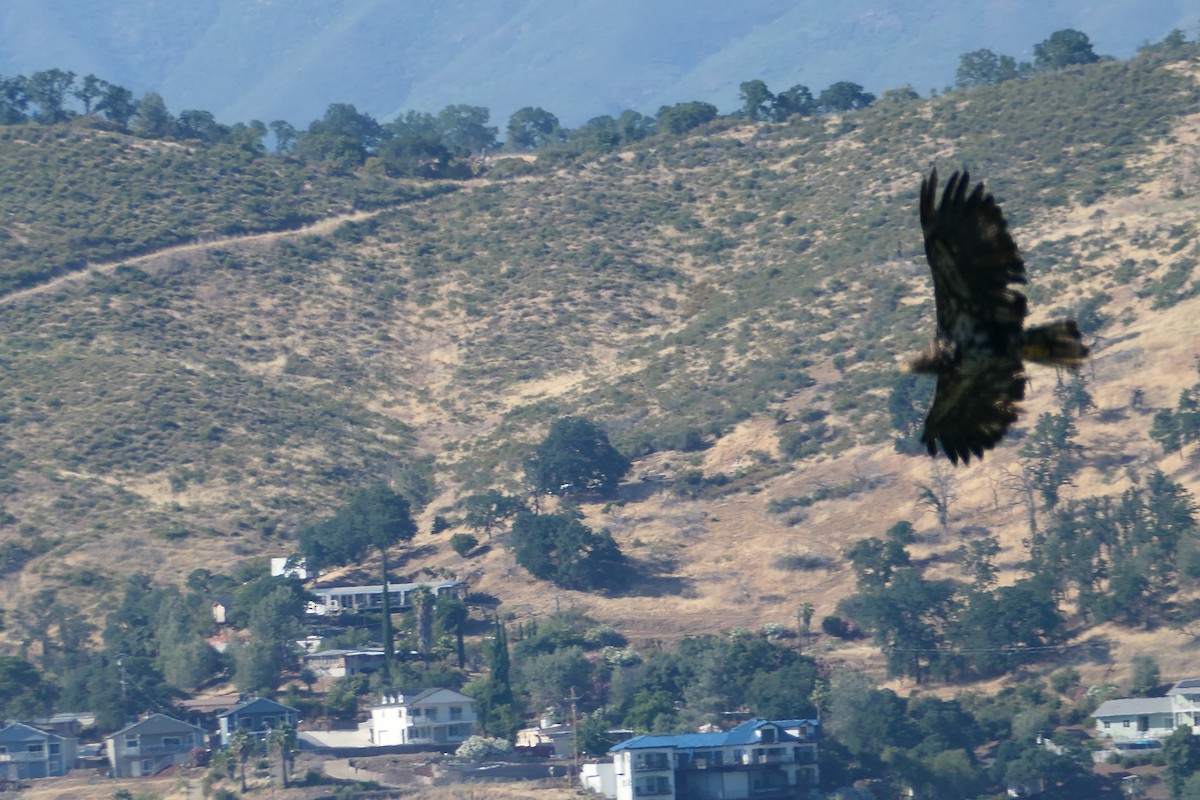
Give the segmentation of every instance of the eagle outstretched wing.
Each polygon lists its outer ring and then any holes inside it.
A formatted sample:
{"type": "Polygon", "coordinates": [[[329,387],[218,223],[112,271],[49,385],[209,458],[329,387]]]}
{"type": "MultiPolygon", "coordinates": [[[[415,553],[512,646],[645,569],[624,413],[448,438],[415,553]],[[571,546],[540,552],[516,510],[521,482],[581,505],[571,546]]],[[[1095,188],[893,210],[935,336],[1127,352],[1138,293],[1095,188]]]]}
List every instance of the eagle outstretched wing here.
{"type": "Polygon", "coordinates": [[[975,359],[962,362],[956,369],[938,375],[933,403],[927,414],[921,440],[930,454],[936,455],[938,441],[951,463],[969,463],[971,456],[979,457],[1003,438],[1007,430],[1018,418],[1018,403],[1024,399],[1026,380],[1021,360],[1014,357],[997,357],[990,359],[975,359]]]}
{"type": "Polygon", "coordinates": [[[1026,380],[1019,349],[1028,305],[1025,296],[1011,286],[1025,282],[1025,267],[998,205],[979,183],[969,192],[969,174],[955,172],[947,182],[940,204],[936,205],[937,175],[935,168],[921,186],[920,213],[927,257],[933,277],[937,320],[937,387],[921,439],[931,454],[936,454],[938,441],[952,462],[968,461],[999,441],[1017,417],[1017,404],[1024,396],[1026,380]]]}

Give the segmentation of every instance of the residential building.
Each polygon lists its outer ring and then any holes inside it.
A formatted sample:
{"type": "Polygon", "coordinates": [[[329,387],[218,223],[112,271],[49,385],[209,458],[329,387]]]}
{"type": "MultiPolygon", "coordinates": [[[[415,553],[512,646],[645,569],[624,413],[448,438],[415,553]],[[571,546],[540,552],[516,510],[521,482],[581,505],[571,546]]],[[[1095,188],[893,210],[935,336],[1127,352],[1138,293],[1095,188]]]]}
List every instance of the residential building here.
{"type": "Polygon", "coordinates": [[[215,624],[219,626],[225,626],[228,622],[228,617],[229,611],[232,607],[232,595],[228,594],[221,594],[213,597],[211,601],[211,613],[215,624]]]}
{"type": "Polygon", "coordinates": [[[614,764],[610,762],[599,762],[582,764],[579,778],[581,787],[585,790],[602,795],[607,798],[615,798],[617,791],[614,764]]]}
{"type": "Polygon", "coordinates": [[[272,557],[270,561],[270,575],[274,577],[293,577],[303,581],[308,579],[308,572],[306,566],[306,558],[299,556],[292,556],[288,557],[272,557]]]}
{"type": "Polygon", "coordinates": [[[1118,742],[1134,740],[1143,741],[1166,739],[1180,725],[1189,725],[1195,733],[1200,734],[1200,679],[1185,679],[1175,683],[1165,697],[1125,698],[1106,701],[1100,705],[1092,715],[1096,722],[1096,733],[1098,737],[1106,737],[1118,742]]]}
{"type": "Polygon", "coordinates": [[[615,800],[631,800],[651,797],[660,800],[688,800],[692,798],[723,798],[727,800],[791,800],[815,795],[819,783],[817,738],[819,723],[815,720],[774,720],[754,719],[727,731],[663,736],[636,736],[611,748],[615,777],[615,800]]]}
{"type": "MultiPolygon", "coordinates": [[[[312,588],[311,593],[319,599],[307,604],[307,613],[315,615],[327,615],[349,610],[376,610],[382,608],[383,585],[312,588]]],[[[419,588],[424,587],[438,597],[451,596],[465,598],[468,584],[457,580],[429,583],[388,584],[389,605],[392,611],[399,611],[412,606],[411,595],[419,588]]]]}
{"type": "MultiPolygon", "coordinates": [[[[522,729],[517,732],[514,744],[519,749],[523,749],[529,752],[545,753],[553,757],[568,757],[574,755],[576,745],[573,725],[566,723],[556,723],[548,719],[542,719],[538,727],[522,729]]],[[[616,742],[624,741],[634,736],[634,732],[628,729],[610,728],[605,731],[609,741],[616,742]]]]}
{"type": "Polygon", "coordinates": [[[1115,740],[1141,740],[1166,738],[1175,730],[1174,715],[1171,698],[1167,697],[1127,698],[1104,701],[1092,715],[1096,720],[1096,732],[1098,737],[1106,737],[1115,740]]]}
{"type": "Polygon", "coordinates": [[[439,745],[461,743],[474,733],[477,720],[473,705],[473,698],[448,688],[431,688],[412,693],[384,694],[379,703],[371,707],[371,742],[377,746],[412,744],[439,745]]]}
{"type": "Polygon", "coordinates": [[[14,723],[0,729],[0,779],[16,780],[62,776],[75,766],[77,740],[21,723],[14,723]]]}
{"type": "Polygon", "coordinates": [[[554,723],[544,719],[539,727],[523,729],[517,732],[515,743],[515,747],[533,749],[537,748],[547,750],[553,757],[561,757],[573,755],[574,751],[574,728],[570,724],[554,723]]]}
{"type": "Polygon", "coordinates": [[[298,713],[296,709],[269,699],[256,697],[249,699],[218,715],[218,720],[222,747],[227,747],[233,733],[239,730],[246,731],[261,739],[272,729],[286,725],[295,729],[298,722],[298,713]]]}
{"type": "Polygon", "coordinates": [[[189,761],[193,748],[206,746],[205,732],[201,728],[157,712],[106,737],[106,748],[114,777],[136,777],[151,776],[174,764],[184,764],[189,761]]]}
{"type": "Polygon", "coordinates": [[[333,678],[359,674],[369,674],[380,670],[384,665],[386,657],[383,649],[372,648],[355,650],[345,649],[331,649],[304,655],[302,659],[303,664],[319,677],[328,677],[333,678]]]}

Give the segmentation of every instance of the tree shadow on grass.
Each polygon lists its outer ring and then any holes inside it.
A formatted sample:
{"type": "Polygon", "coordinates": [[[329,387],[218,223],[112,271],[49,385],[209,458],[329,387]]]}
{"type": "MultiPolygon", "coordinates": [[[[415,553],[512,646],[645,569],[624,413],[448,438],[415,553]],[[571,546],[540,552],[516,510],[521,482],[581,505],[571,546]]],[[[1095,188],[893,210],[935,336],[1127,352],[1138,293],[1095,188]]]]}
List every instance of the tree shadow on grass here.
{"type": "Polygon", "coordinates": [[[675,596],[688,598],[698,596],[692,578],[667,573],[674,566],[667,564],[655,564],[631,560],[628,565],[629,573],[629,582],[622,588],[611,592],[610,596],[619,597],[660,597],[675,596]]]}
{"type": "Polygon", "coordinates": [[[413,561],[420,561],[428,558],[437,553],[438,549],[435,545],[429,544],[419,546],[410,548],[398,555],[389,557],[389,573],[393,568],[398,569],[413,561]]]}

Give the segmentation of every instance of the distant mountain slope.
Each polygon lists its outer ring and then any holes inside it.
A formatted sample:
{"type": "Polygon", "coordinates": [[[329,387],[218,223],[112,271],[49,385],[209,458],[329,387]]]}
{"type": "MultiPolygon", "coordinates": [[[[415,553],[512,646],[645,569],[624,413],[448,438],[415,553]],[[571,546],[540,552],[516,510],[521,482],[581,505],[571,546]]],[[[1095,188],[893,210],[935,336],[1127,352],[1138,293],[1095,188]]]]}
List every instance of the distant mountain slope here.
{"type": "Polygon", "coordinates": [[[513,111],[525,105],[542,105],[573,127],[594,116],[630,108],[653,113],[660,105],[702,99],[732,110],[740,82],[760,77],[777,91],[802,82],[817,91],[838,80],[852,80],[875,92],[908,83],[923,93],[952,84],[959,54],[985,47],[1029,61],[1033,46],[1058,28],[1073,27],[1088,33],[1099,53],[1126,58],[1144,41],[1158,41],[1174,26],[1194,32],[1200,13],[1186,0],[1039,3],[1028,0],[1007,3],[904,0],[884,6],[863,0],[840,3],[763,0],[733,4],[719,0],[582,0],[568,4],[543,0],[466,0],[456,3],[396,3],[385,0],[295,0],[285,3],[246,3],[241,0],[203,0],[179,4],[124,0],[98,4],[81,0],[11,0],[0,7],[0,74],[27,73],[53,66],[96,75],[140,92],[162,92],[173,111],[194,108],[212,111],[224,122],[285,119],[303,128],[332,102],[348,102],[382,119],[404,109],[437,110],[453,102],[488,106],[501,127],[513,111]]]}

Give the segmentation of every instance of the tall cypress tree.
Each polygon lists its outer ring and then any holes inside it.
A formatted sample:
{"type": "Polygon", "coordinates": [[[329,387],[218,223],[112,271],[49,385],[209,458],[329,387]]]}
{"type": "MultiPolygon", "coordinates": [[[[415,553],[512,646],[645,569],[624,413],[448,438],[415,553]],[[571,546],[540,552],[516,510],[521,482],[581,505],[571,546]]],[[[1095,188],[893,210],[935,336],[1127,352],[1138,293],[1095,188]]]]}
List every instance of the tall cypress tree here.
{"type": "Polygon", "coordinates": [[[511,706],[513,702],[513,695],[510,680],[510,664],[505,627],[497,619],[495,625],[495,633],[490,661],[491,667],[489,705],[493,708],[500,706],[511,706]]]}

